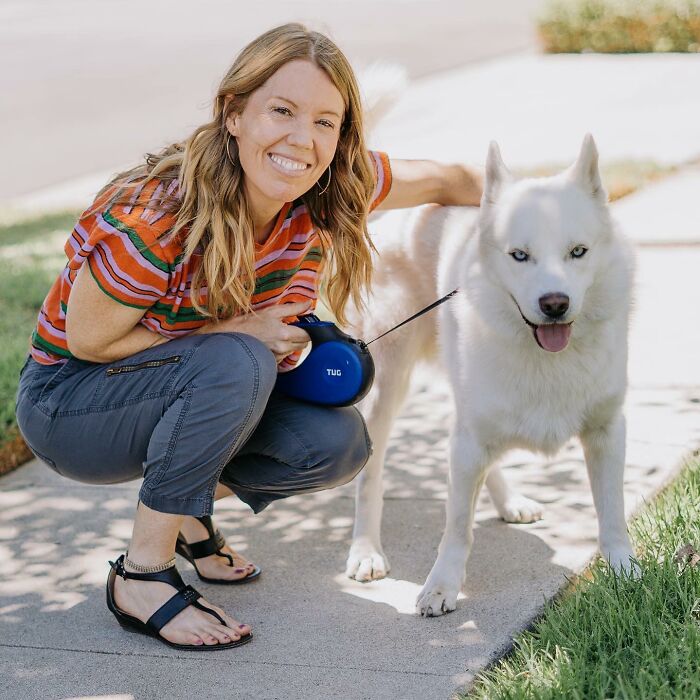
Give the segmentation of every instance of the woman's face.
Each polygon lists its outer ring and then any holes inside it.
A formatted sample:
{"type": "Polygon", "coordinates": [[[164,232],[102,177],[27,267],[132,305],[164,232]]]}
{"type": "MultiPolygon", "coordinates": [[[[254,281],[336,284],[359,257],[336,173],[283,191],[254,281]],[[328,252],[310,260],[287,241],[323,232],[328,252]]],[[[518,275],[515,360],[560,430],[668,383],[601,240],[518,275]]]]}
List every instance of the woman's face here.
{"type": "MultiPolygon", "coordinates": [[[[226,123],[229,132],[236,138],[241,166],[244,172],[244,188],[253,212],[261,216],[271,216],[280,209],[285,202],[293,201],[314,186],[333,159],[338,141],[344,108],[342,96],[325,72],[309,61],[298,59],[284,64],[259,88],[251,94],[242,113],[230,115],[226,123]]],[[[325,185],[328,174],[321,181],[321,186],[325,185]]]]}

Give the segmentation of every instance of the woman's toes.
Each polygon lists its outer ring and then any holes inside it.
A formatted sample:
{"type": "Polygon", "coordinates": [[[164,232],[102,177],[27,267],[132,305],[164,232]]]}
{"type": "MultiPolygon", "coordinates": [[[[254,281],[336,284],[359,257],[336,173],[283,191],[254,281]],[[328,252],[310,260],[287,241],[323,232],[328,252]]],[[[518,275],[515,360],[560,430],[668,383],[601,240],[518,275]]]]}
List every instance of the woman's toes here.
{"type": "Polygon", "coordinates": [[[221,641],[225,643],[231,641],[235,641],[240,638],[240,634],[234,629],[226,627],[221,627],[216,630],[216,635],[219,639],[221,641]]]}
{"type": "Polygon", "coordinates": [[[208,632],[201,632],[200,635],[204,641],[205,644],[209,645],[218,644],[219,640],[212,634],[208,632]]]}
{"type": "Polygon", "coordinates": [[[237,640],[241,635],[236,634],[235,630],[219,625],[213,625],[208,631],[210,635],[216,639],[218,643],[226,643],[237,640]]]}

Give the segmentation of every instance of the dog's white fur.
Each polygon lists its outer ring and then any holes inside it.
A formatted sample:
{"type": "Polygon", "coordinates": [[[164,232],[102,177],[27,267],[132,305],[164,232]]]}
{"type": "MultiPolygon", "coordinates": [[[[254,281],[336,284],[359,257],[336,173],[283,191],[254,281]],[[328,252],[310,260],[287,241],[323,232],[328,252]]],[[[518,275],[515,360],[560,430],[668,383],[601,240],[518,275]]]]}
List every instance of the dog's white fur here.
{"type": "Polygon", "coordinates": [[[368,312],[351,311],[351,333],[368,340],[457,287],[460,293],[440,307],[372,345],[377,377],[372,391],[360,406],[374,444],[374,453],[358,478],[355,527],[346,573],[361,582],[386,576],[390,566],[381,546],[382,471],[390,429],[405,396],[415,361],[441,355],[455,398],[455,415],[450,437],[449,478],[446,525],[436,561],[417,600],[417,612],[436,616],[455,609],[471,547],[475,503],[484,481],[500,516],[508,522],[533,522],[542,516],[540,504],[510,490],[495,461],[505,450],[518,447],[554,454],[571,436],[579,436],[583,446],[599,524],[599,549],[613,567],[629,569],[632,550],[626,527],[623,499],[623,472],[625,457],[625,422],[622,410],[626,389],[627,339],[633,269],[632,249],[612,223],[598,169],[598,155],[592,136],[586,135],[577,163],[555,177],[516,180],[504,165],[495,142],[488,153],[484,193],[480,208],[430,206],[388,212],[370,226],[380,252],[368,312]],[[557,322],[572,323],[569,344],[558,353],[542,349],[524,318],[536,325],[552,322],[541,310],[539,300],[549,293],[567,294],[570,309],[557,322]],[[520,263],[510,255],[515,249],[527,252],[530,258],[520,263]],[[571,257],[576,246],[588,248],[582,258],[571,257]]]}

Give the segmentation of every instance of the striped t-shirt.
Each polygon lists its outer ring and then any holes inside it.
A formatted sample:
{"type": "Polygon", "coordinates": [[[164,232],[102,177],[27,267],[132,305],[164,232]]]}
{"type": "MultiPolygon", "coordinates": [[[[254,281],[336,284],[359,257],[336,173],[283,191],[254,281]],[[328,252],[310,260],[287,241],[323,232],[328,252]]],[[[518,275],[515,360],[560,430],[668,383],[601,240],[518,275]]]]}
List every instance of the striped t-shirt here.
{"type": "MultiPolygon", "coordinates": [[[[67,347],[65,321],[72,284],[85,260],[94,279],[103,292],[120,303],[146,311],[139,322],[150,330],[172,339],[185,335],[204,325],[208,320],[192,307],[190,295],[193,274],[202,257],[196,253],[185,260],[183,236],[172,240],[163,240],[174,225],[177,215],[153,209],[154,203],[170,195],[177,185],[174,180],[166,191],[162,182],[151,178],[127,205],[116,204],[103,209],[93,205],[79,219],[65,245],[68,262],[46,296],[39,313],[37,326],[31,337],[31,355],[39,363],[48,365],[65,363],[72,356],[67,347]]],[[[255,243],[256,284],[251,304],[254,309],[261,309],[274,304],[312,300],[314,308],[318,293],[319,275],[322,252],[320,236],[302,200],[284,204],[267,240],[262,244],[255,243]]],[[[387,153],[370,151],[370,160],[375,167],[376,182],[370,205],[370,212],[385,199],[391,186],[391,170],[387,153]]],[[[297,352],[280,363],[280,370],[292,368],[299,356],[297,352]]],[[[102,196],[106,204],[113,191],[108,189],[102,196]]],[[[202,294],[206,299],[206,287],[202,287],[202,294]]]]}

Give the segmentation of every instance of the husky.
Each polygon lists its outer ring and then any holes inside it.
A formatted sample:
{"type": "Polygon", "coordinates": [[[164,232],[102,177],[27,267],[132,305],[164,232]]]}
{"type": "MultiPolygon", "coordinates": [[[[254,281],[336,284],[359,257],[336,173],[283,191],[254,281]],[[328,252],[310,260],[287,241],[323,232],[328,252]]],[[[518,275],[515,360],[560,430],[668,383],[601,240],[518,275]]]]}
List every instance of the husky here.
{"type": "Polygon", "coordinates": [[[416,361],[440,357],[453,393],[455,412],[449,440],[449,472],[446,524],[435,563],[416,602],[417,614],[436,617],[455,609],[472,543],[475,503],[484,482],[501,518],[514,523],[534,522],[543,516],[539,503],[511,490],[495,461],[507,450],[517,447],[552,455],[574,435],[582,442],[599,527],[598,540],[601,554],[614,569],[631,571],[633,553],[625,521],[623,490],[626,430],[623,406],[626,390],[628,329],[634,266],[632,247],[612,222],[598,168],[598,152],[591,134],[587,134],[575,164],[553,177],[517,179],[504,165],[497,143],[490,143],[485,170],[484,190],[480,208],[431,205],[385,213],[370,226],[379,252],[367,311],[351,310],[349,332],[364,339],[374,337],[452,290],[459,291],[443,305],[382,339],[373,348],[377,376],[373,389],[360,406],[374,444],[374,453],[358,478],[355,525],[345,574],[360,581],[382,578],[391,570],[379,538],[383,493],[382,472],[391,425],[402,404],[416,361]]]}

